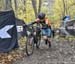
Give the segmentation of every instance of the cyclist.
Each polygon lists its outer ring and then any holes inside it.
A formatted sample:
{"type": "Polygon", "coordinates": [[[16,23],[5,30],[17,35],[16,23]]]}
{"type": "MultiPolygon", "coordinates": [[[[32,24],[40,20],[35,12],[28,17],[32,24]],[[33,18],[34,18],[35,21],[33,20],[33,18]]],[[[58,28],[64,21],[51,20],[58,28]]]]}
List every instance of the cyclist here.
{"type": "Polygon", "coordinates": [[[63,19],[64,26],[65,28],[67,21],[68,23],[70,19],[71,21],[70,16],[66,15],[68,16],[64,16],[63,19]]]}
{"type": "Polygon", "coordinates": [[[45,44],[49,44],[49,47],[51,47],[51,40],[50,42],[51,32],[52,32],[51,29],[51,25],[50,21],[46,18],[46,14],[44,13],[39,13],[37,18],[34,23],[33,21],[32,24],[38,23],[36,24],[41,24],[42,31],[43,37],[44,41],[45,39],[45,44]]]}

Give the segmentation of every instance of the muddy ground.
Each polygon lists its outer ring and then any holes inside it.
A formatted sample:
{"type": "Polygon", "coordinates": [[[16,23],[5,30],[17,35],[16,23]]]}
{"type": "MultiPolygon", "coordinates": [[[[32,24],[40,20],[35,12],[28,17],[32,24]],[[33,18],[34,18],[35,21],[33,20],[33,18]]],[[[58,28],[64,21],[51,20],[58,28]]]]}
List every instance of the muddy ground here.
{"type": "MultiPolygon", "coordinates": [[[[41,49],[37,49],[35,48],[33,55],[29,56],[30,57],[26,56],[25,56],[21,59],[14,62],[12,63],[15,64],[75,64],[75,40],[73,41],[74,40],[70,41],[66,40],[62,39],[63,40],[59,39],[61,40],[56,39],[58,40],[54,39],[52,41],[52,47],[51,48],[47,48],[49,47],[43,43],[41,43],[40,48],[41,49]]],[[[24,51],[24,53],[25,53],[25,52],[24,51]]]]}

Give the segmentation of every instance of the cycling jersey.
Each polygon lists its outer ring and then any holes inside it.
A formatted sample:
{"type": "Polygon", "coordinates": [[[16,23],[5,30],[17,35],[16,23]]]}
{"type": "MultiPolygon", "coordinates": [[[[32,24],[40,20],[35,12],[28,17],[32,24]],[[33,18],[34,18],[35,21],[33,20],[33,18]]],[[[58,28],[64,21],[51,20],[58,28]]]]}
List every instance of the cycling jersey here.
{"type": "Polygon", "coordinates": [[[51,27],[51,25],[50,21],[46,18],[46,19],[42,21],[37,18],[36,21],[36,23],[40,23],[44,29],[45,28],[51,27]]]}

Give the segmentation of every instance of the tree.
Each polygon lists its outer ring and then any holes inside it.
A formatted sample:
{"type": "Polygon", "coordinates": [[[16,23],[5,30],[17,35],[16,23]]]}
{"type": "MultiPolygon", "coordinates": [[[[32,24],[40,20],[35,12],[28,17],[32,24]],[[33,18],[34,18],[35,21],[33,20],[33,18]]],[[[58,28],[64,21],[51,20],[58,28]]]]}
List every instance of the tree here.
{"type": "Polygon", "coordinates": [[[12,9],[11,0],[4,0],[4,10],[11,10],[12,9]]]}
{"type": "Polygon", "coordinates": [[[32,1],[32,5],[34,10],[34,12],[37,19],[37,14],[40,13],[41,9],[42,0],[39,0],[39,4],[37,8],[37,0],[30,0],[32,1]]]}
{"type": "Polygon", "coordinates": [[[34,10],[34,12],[37,19],[37,11],[36,0],[31,0],[32,1],[32,5],[34,10]]]}
{"type": "Polygon", "coordinates": [[[18,4],[17,5],[17,0],[14,0],[15,10],[17,10],[18,4]]]}
{"type": "Polygon", "coordinates": [[[0,0],[0,11],[2,8],[2,0],[0,0]]]}
{"type": "Polygon", "coordinates": [[[38,11],[39,14],[41,10],[41,8],[42,0],[39,0],[38,11]]]}
{"type": "Polygon", "coordinates": [[[75,11],[74,13],[75,9],[71,9],[73,8],[72,5],[74,5],[75,1],[74,3],[74,0],[55,0],[55,2],[53,6],[53,9],[52,9],[54,13],[53,18],[54,21],[58,21],[54,24],[56,25],[59,26],[57,25],[61,23],[60,21],[62,21],[62,19],[65,15],[69,15],[72,19],[73,18],[75,11]],[[56,24],[57,22],[58,24],[56,24]]]}
{"type": "Polygon", "coordinates": [[[63,18],[63,16],[71,14],[69,13],[70,7],[73,3],[74,5],[74,0],[55,0],[55,3],[53,8],[54,14],[54,18],[57,20],[59,20],[63,18]]]}

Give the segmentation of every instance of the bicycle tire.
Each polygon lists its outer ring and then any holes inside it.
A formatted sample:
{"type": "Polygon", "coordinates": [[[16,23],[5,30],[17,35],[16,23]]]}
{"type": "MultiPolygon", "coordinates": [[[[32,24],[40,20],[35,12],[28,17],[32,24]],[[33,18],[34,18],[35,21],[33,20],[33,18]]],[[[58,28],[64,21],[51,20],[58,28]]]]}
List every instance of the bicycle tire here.
{"type": "Polygon", "coordinates": [[[34,41],[33,37],[28,37],[26,43],[26,52],[27,56],[29,56],[33,54],[34,48],[34,41]],[[31,47],[28,49],[29,44],[31,47]],[[29,39],[33,38],[32,39],[32,40],[29,39]],[[31,50],[31,52],[28,51],[31,50]]]}

